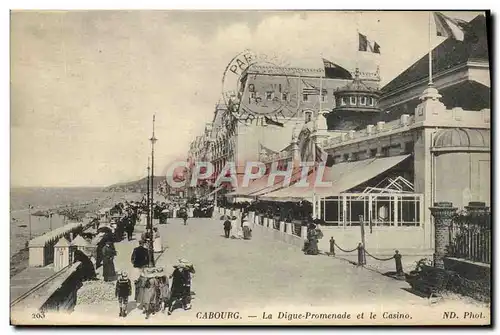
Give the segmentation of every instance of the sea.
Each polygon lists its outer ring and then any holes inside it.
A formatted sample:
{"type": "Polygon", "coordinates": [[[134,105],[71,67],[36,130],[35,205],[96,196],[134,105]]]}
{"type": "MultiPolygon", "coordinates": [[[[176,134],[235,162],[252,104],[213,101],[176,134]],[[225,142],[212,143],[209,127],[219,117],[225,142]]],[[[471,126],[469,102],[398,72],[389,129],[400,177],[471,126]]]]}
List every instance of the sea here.
{"type": "Polygon", "coordinates": [[[46,210],[69,206],[74,206],[85,204],[85,208],[90,212],[94,212],[101,208],[110,207],[119,202],[134,200],[141,200],[142,194],[138,193],[116,192],[104,192],[102,188],[88,187],[53,188],[47,187],[24,187],[22,188],[11,188],[10,193],[10,248],[11,256],[23,249],[30,238],[30,224],[31,226],[31,238],[41,235],[68,223],[65,217],[56,214],[49,218],[38,216],[29,215],[29,206],[32,206],[31,213],[41,210],[46,210]]]}

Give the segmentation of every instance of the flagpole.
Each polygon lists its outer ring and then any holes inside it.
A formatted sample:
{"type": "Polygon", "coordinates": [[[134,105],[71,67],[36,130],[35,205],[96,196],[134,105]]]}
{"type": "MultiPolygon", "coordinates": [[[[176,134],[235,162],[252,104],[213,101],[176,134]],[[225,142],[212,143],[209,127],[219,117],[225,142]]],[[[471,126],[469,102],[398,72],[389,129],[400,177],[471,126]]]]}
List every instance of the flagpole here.
{"type": "MultiPolygon", "coordinates": [[[[356,55],[355,68],[356,69],[357,69],[359,65],[359,55],[360,53],[359,46],[358,44],[356,55]]],[[[357,37],[358,43],[359,44],[360,32],[359,34],[359,30],[358,26],[356,30],[357,34],[356,33],[357,37]]]]}
{"type": "Polygon", "coordinates": [[[323,99],[322,90],[322,82],[323,76],[320,76],[320,93],[319,108],[321,114],[322,108],[322,97],[323,99]]]}
{"type": "Polygon", "coordinates": [[[428,25],[429,27],[429,81],[428,85],[431,86],[433,85],[432,63],[432,39],[431,20],[432,13],[430,10],[429,15],[428,25]]]}
{"type": "Polygon", "coordinates": [[[301,72],[299,71],[298,81],[297,90],[297,113],[298,113],[300,109],[301,97],[301,72]]]}
{"type": "MultiPolygon", "coordinates": [[[[356,30],[357,34],[356,39],[358,42],[359,45],[359,18],[360,12],[356,12],[356,30]]],[[[358,44],[356,59],[356,69],[358,69],[359,65],[359,61],[360,53],[359,46],[358,44]]]]}

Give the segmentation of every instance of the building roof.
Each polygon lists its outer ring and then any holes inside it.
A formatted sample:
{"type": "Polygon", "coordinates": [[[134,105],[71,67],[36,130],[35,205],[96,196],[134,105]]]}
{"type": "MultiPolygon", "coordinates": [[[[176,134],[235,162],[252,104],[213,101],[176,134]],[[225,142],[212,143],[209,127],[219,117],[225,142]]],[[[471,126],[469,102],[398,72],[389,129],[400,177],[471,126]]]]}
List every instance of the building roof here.
{"type": "Polygon", "coordinates": [[[490,148],[490,131],[483,129],[455,128],[451,128],[449,129],[443,129],[437,132],[434,139],[434,148],[443,148],[466,147],[473,147],[490,148]]]}
{"type": "MultiPolygon", "coordinates": [[[[488,61],[488,45],[486,23],[486,17],[481,14],[468,23],[470,26],[463,42],[449,38],[432,50],[433,65],[433,73],[437,74],[446,70],[473,60],[488,61]]],[[[425,78],[428,76],[428,69],[429,63],[428,54],[426,54],[406,70],[383,87],[381,91],[384,93],[392,91],[425,78]]]]}
{"type": "Polygon", "coordinates": [[[69,241],[64,237],[61,237],[57,243],[56,243],[54,247],[69,247],[71,245],[69,241]]]}
{"type": "Polygon", "coordinates": [[[348,84],[347,85],[337,89],[336,94],[344,92],[360,92],[379,93],[379,90],[375,87],[367,85],[367,84],[360,79],[359,72],[360,71],[356,70],[354,79],[348,84]]]}
{"type": "MultiPolygon", "coordinates": [[[[356,70],[351,71],[343,68],[339,65],[337,66],[350,73],[351,77],[346,77],[346,76],[338,73],[338,71],[334,71],[330,68],[325,68],[323,63],[321,67],[314,68],[304,67],[292,67],[252,64],[243,72],[246,74],[241,76],[253,74],[276,76],[299,77],[310,77],[319,78],[321,77],[331,79],[342,79],[342,80],[355,78],[354,77],[356,70]]],[[[363,71],[358,71],[359,76],[366,81],[373,81],[380,82],[379,69],[375,72],[363,71]]]]}
{"type": "Polygon", "coordinates": [[[90,243],[80,235],[79,235],[72,241],[71,245],[75,246],[82,247],[90,245],[90,243]]]}

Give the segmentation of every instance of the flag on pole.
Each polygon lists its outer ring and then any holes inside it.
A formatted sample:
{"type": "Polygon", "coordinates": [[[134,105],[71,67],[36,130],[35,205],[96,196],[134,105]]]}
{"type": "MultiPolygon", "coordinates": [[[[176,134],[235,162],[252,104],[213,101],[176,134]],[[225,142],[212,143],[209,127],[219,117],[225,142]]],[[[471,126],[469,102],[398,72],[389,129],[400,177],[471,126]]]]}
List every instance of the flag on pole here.
{"type": "Polygon", "coordinates": [[[323,60],[325,71],[325,77],[328,78],[349,79],[353,79],[351,73],[346,69],[341,66],[323,58],[322,60],[323,60]]]}
{"type": "Polygon", "coordinates": [[[449,38],[450,37],[454,39],[459,41],[463,41],[465,36],[465,31],[467,28],[469,23],[463,20],[451,18],[439,12],[434,12],[433,14],[436,26],[436,32],[437,36],[449,38]]]}
{"type": "Polygon", "coordinates": [[[366,51],[380,54],[380,46],[376,41],[372,41],[367,38],[367,36],[360,33],[358,33],[359,37],[359,51],[366,51]]]}

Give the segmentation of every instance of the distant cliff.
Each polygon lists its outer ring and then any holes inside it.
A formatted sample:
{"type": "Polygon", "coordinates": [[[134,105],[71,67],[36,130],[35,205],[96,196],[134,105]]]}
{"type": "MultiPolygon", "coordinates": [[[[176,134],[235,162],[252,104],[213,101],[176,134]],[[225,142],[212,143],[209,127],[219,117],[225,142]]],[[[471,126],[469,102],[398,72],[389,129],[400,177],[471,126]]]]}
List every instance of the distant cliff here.
{"type": "MultiPolygon", "coordinates": [[[[124,183],[120,183],[114,184],[103,189],[104,192],[127,192],[146,193],[147,189],[147,177],[142,178],[142,179],[134,181],[124,183]]],[[[160,183],[164,182],[166,178],[163,176],[155,176],[153,184],[154,189],[157,190],[160,183]]]]}

